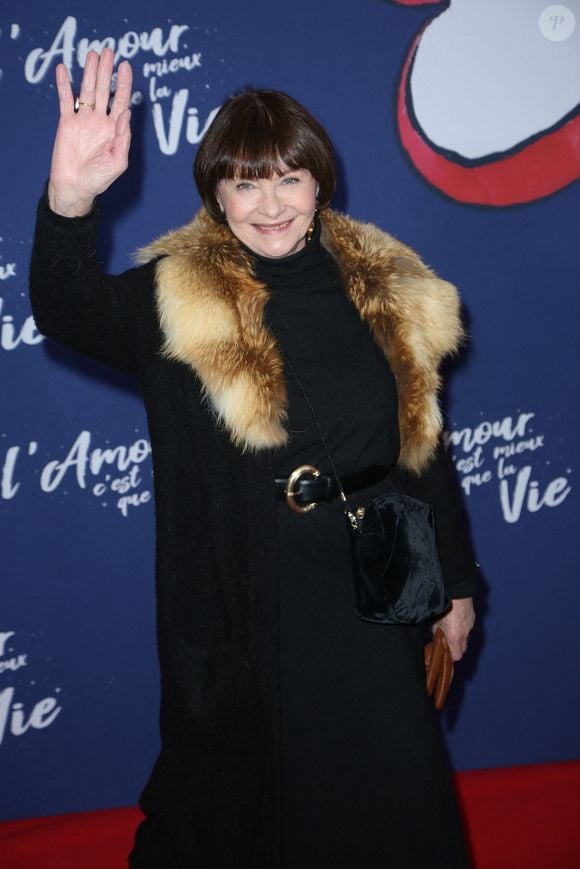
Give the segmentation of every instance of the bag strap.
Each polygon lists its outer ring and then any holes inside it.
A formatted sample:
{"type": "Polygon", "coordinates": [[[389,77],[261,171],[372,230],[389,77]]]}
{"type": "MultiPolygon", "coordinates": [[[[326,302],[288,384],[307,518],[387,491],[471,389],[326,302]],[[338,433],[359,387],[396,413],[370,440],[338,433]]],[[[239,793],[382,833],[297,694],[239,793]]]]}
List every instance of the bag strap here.
{"type": "Polygon", "coordinates": [[[340,498],[343,504],[345,514],[354,530],[359,530],[360,522],[363,516],[357,515],[358,511],[354,511],[345,493],[333,459],[327,444],[327,442],[310,399],[302,383],[290,361],[284,352],[280,349],[281,354],[286,364],[298,386],[313,419],[318,434],[329,462],[330,467],[337,484],[340,498]]]}

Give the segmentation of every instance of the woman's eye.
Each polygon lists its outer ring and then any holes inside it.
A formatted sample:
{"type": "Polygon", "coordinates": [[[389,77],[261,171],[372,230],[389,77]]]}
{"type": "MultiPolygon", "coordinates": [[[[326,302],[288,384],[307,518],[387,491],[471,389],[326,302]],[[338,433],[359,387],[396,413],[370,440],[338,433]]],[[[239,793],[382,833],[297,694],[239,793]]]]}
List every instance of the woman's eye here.
{"type": "Polygon", "coordinates": [[[283,179],[282,183],[289,186],[295,184],[299,183],[299,179],[296,177],[287,177],[283,179]]]}
{"type": "Polygon", "coordinates": [[[250,182],[240,182],[236,185],[236,189],[241,190],[249,190],[253,188],[253,184],[250,182]]]}

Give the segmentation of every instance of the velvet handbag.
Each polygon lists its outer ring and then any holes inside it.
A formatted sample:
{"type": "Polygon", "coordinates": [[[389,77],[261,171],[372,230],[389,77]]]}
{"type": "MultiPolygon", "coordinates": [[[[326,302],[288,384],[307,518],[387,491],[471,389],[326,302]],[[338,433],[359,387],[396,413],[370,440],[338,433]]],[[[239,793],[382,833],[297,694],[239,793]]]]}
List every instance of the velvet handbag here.
{"type": "Polygon", "coordinates": [[[385,624],[418,624],[443,613],[451,604],[444,582],[437,549],[433,509],[428,503],[391,490],[376,497],[368,504],[353,511],[347,506],[345,510],[350,536],[356,609],[360,619],[385,624]]]}

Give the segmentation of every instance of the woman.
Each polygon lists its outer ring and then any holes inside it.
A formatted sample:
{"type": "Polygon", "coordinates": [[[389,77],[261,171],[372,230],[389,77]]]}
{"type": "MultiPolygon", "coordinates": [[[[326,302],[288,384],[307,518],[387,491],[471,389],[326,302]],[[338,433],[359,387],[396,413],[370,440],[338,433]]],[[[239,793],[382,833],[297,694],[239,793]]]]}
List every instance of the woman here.
{"type": "Polygon", "coordinates": [[[158,641],[162,684],[161,753],[141,801],[148,819],[139,828],[130,862],[133,867],[236,867],[302,869],[310,867],[461,867],[467,863],[444,754],[425,687],[420,627],[371,625],[355,616],[345,518],[335,496],[307,513],[294,512],[305,500],[283,495],[291,471],[313,463],[331,480],[331,468],[309,405],[318,419],[337,469],[358,503],[383,490],[388,480],[436,506],[440,550],[453,603],[437,624],[444,629],[455,661],[462,656],[473,621],[471,597],[478,583],[458,500],[439,441],[441,423],[435,400],[438,362],[460,339],[456,293],[451,286],[437,279],[411,250],[377,229],[332,213],[328,207],[336,181],[331,145],[322,127],[294,100],[278,92],[250,91],[226,102],[197,152],[194,175],[205,206],[191,223],[141,251],[141,266],[118,277],[100,276],[95,251],[98,211],[95,199],[127,168],[131,67],[120,64],[112,110],[106,114],[114,56],[88,54],[76,112],[66,68],[56,70],[61,113],[47,194],[41,202],[31,272],[33,309],[40,330],[76,350],[135,374],[144,393],[153,451],[157,530],[158,641]]]}

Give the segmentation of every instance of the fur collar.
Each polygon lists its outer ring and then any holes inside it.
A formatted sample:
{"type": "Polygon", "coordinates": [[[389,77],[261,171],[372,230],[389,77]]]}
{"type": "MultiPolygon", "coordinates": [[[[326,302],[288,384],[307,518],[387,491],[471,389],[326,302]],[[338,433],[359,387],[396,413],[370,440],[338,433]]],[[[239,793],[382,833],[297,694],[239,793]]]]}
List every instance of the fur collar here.
{"type": "MultiPolygon", "coordinates": [[[[200,380],[205,393],[235,444],[250,451],[280,446],[286,442],[286,389],[282,359],[275,340],[263,323],[263,313],[269,290],[253,276],[251,259],[226,227],[216,225],[203,209],[189,224],[156,240],[137,254],[140,263],[156,258],[157,298],[167,357],[190,364],[200,380]]],[[[326,209],[322,215],[322,242],[337,260],[344,278],[345,290],[385,354],[398,383],[401,442],[400,464],[419,473],[432,456],[443,424],[437,398],[439,381],[438,368],[443,356],[456,350],[462,338],[457,291],[452,285],[437,278],[410,248],[372,225],[361,223],[326,209]]]]}

